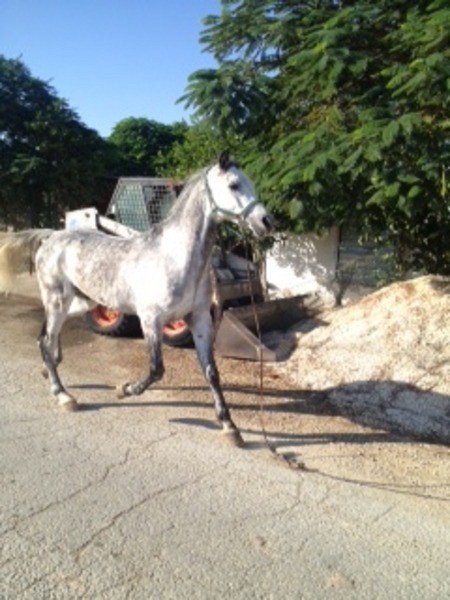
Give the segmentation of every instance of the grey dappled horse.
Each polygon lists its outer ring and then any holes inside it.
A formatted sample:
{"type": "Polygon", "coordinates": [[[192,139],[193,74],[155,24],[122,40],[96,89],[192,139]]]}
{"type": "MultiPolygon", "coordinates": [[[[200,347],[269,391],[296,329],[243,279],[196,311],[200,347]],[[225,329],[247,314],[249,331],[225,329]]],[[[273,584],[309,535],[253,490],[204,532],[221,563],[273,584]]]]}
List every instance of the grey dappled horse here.
{"type": "MultiPolygon", "coordinates": [[[[63,323],[68,316],[85,312],[97,303],[125,313],[138,315],[150,355],[150,367],[147,375],[137,381],[119,386],[119,397],[141,394],[154,382],[162,378],[164,369],[161,346],[163,325],[175,319],[185,318],[191,330],[201,367],[213,394],[216,414],[224,432],[236,445],[242,442],[239,432],[232,420],[222,392],[213,353],[213,326],[210,312],[211,306],[210,261],[216,234],[216,224],[225,220],[247,225],[256,236],[263,236],[273,229],[272,217],[256,197],[252,183],[230,158],[224,151],[216,165],[201,171],[190,178],[166,220],[145,232],[129,238],[118,238],[92,230],[42,232],[43,241],[35,255],[37,275],[46,317],[38,343],[49,378],[51,391],[62,409],[77,410],[77,400],[67,392],[56,369],[61,359],[59,336],[63,323]]],[[[39,238],[35,229],[28,234],[39,238]]],[[[29,258],[23,261],[29,266],[29,258]]]]}

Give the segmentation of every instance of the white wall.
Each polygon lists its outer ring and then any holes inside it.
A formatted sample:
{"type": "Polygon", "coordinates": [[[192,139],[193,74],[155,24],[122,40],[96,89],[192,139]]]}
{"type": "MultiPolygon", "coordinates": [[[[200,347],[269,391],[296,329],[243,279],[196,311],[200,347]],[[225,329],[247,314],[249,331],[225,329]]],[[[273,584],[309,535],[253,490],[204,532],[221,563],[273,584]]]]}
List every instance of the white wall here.
{"type": "Polygon", "coordinates": [[[321,237],[313,234],[295,235],[283,235],[283,239],[276,242],[274,246],[266,255],[266,275],[270,296],[275,297],[288,297],[300,294],[318,293],[326,299],[333,300],[334,296],[332,289],[332,284],[335,279],[338,256],[339,234],[337,226],[321,237]]]}

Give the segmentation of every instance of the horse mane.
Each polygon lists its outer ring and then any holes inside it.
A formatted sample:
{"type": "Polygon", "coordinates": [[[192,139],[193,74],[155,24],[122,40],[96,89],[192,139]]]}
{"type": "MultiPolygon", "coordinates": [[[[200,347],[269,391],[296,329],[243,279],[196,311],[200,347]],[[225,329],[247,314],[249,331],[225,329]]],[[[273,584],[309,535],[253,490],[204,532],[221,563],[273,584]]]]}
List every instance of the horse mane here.
{"type": "Polygon", "coordinates": [[[172,219],[179,211],[180,207],[184,205],[187,200],[190,196],[193,189],[198,184],[202,177],[205,169],[196,172],[188,178],[181,191],[170,209],[166,218],[163,223],[168,221],[172,219]]]}
{"type": "MultiPolygon", "coordinates": [[[[164,223],[175,218],[180,208],[186,201],[189,198],[193,188],[197,185],[207,171],[218,162],[216,161],[206,167],[196,172],[188,178],[181,191],[169,211],[167,216],[162,223],[164,223]]],[[[223,170],[227,170],[233,167],[240,169],[240,167],[234,158],[230,157],[228,152],[224,151],[219,158],[219,165],[223,170]]],[[[155,230],[152,226],[152,230],[155,231],[155,230]]]]}

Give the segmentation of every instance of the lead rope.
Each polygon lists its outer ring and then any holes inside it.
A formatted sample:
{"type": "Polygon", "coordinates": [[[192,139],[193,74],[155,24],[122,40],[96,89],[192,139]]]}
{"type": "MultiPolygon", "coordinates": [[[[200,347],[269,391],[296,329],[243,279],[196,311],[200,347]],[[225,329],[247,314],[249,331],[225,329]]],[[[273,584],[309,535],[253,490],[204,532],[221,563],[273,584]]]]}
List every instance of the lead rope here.
{"type": "Polygon", "coordinates": [[[256,332],[257,337],[260,345],[259,356],[259,371],[258,394],[259,411],[258,412],[261,430],[265,444],[272,458],[291,469],[308,471],[309,470],[303,462],[295,458],[289,456],[285,453],[279,452],[274,444],[269,438],[267,433],[265,415],[266,417],[264,389],[264,363],[262,357],[262,341],[261,328],[251,283],[251,275],[249,266],[250,262],[247,243],[245,246],[245,251],[247,263],[247,274],[248,286],[256,332]]]}

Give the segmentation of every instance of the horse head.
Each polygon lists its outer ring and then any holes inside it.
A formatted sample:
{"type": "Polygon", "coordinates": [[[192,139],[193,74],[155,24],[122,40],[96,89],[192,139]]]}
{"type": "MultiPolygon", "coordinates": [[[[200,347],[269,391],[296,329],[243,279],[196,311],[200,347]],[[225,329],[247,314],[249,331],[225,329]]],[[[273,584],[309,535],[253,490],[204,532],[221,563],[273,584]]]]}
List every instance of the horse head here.
{"type": "Polygon", "coordinates": [[[217,221],[228,220],[246,225],[257,237],[261,237],[271,232],[274,228],[274,220],[263,204],[258,200],[252,182],[232,159],[226,150],[220,154],[218,163],[205,173],[206,189],[212,210],[217,221]]]}

